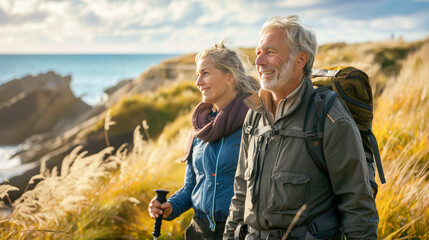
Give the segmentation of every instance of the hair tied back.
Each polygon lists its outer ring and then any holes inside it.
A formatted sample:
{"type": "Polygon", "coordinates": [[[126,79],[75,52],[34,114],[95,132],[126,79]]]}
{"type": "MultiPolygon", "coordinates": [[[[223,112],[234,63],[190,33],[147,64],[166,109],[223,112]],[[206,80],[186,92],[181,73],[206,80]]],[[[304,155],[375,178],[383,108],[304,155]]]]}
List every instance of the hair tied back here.
{"type": "Polygon", "coordinates": [[[225,40],[223,40],[220,42],[215,44],[214,47],[217,48],[225,49],[226,47],[224,43],[225,43],[225,40]]]}

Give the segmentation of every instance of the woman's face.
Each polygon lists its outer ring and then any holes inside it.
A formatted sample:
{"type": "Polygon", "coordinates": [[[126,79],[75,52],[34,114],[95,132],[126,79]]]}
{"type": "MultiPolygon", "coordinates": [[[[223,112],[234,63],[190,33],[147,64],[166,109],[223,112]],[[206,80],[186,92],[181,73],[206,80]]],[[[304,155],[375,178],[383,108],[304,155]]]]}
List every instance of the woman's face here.
{"type": "Polygon", "coordinates": [[[236,92],[233,87],[233,83],[234,79],[232,73],[226,73],[214,66],[211,61],[207,58],[203,58],[197,62],[197,67],[196,74],[197,76],[196,85],[202,94],[202,101],[206,103],[213,103],[213,111],[218,111],[227,106],[229,102],[233,100],[237,96],[236,92]]]}

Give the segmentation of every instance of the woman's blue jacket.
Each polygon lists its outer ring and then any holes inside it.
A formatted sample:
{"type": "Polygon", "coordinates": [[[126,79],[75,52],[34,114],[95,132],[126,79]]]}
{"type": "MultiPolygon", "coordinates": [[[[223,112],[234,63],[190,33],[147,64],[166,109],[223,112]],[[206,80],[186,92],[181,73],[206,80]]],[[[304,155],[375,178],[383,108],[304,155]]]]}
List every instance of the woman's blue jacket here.
{"type": "Polygon", "coordinates": [[[214,230],[217,222],[225,222],[229,213],[229,208],[233,194],[234,179],[237,165],[242,131],[242,127],[227,137],[211,142],[204,142],[198,138],[194,138],[193,143],[192,152],[188,158],[185,177],[184,186],[167,200],[172,204],[173,212],[166,220],[172,220],[180,215],[192,207],[198,217],[209,220],[211,229],[214,230]]]}

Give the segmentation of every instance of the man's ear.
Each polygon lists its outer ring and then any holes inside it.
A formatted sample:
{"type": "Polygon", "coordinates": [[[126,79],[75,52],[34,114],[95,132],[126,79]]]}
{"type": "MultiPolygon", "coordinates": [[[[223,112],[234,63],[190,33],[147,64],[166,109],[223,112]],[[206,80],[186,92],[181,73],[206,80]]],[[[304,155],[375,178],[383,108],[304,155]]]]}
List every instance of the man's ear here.
{"type": "Polygon", "coordinates": [[[309,54],[307,52],[303,51],[302,51],[298,54],[297,59],[297,68],[299,69],[303,69],[307,62],[309,58],[309,54]]]}

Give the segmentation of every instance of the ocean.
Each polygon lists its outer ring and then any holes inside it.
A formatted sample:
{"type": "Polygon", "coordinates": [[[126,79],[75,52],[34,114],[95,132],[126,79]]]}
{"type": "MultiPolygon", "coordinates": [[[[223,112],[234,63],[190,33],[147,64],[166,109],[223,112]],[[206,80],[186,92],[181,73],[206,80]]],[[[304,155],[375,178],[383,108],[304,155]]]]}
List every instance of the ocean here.
{"type": "Polygon", "coordinates": [[[70,54],[68,55],[0,55],[0,84],[4,83],[17,78],[21,78],[30,74],[34,76],[49,71],[53,71],[63,76],[70,75],[72,76],[71,88],[75,95],[87,103],[93,105],[100,101],[103,96],[104,89],[113,86],[119,81],[125,79],[133,79],[139,76],[140,73],[166,59],[176,56],[175,54],[70,54]]]}
{"type": "MultiPolygon", "coordinates": [[[[126,79],[134,79],[150,67],[156,65],[164,60],[177,56],[177,54],[38,54],[36,55],[0,55],[0,85],[14,79],[19,79],[28,75],[36,76],[41,73],[45,73],[49,71],[53,71],[62,76],[71,75],[72,79],[71,84],[71,88],[77,98],[79,97],[88,104],[94,105],[102,101],[105,89],[114,85],[121,80],[126,79]]],[[[15,167],[20,165],[19,159],[8,159],[16,152],[17,146],[0,146],[0,183],[4,177],[6,173],[12,171],[15,167]]]]}

